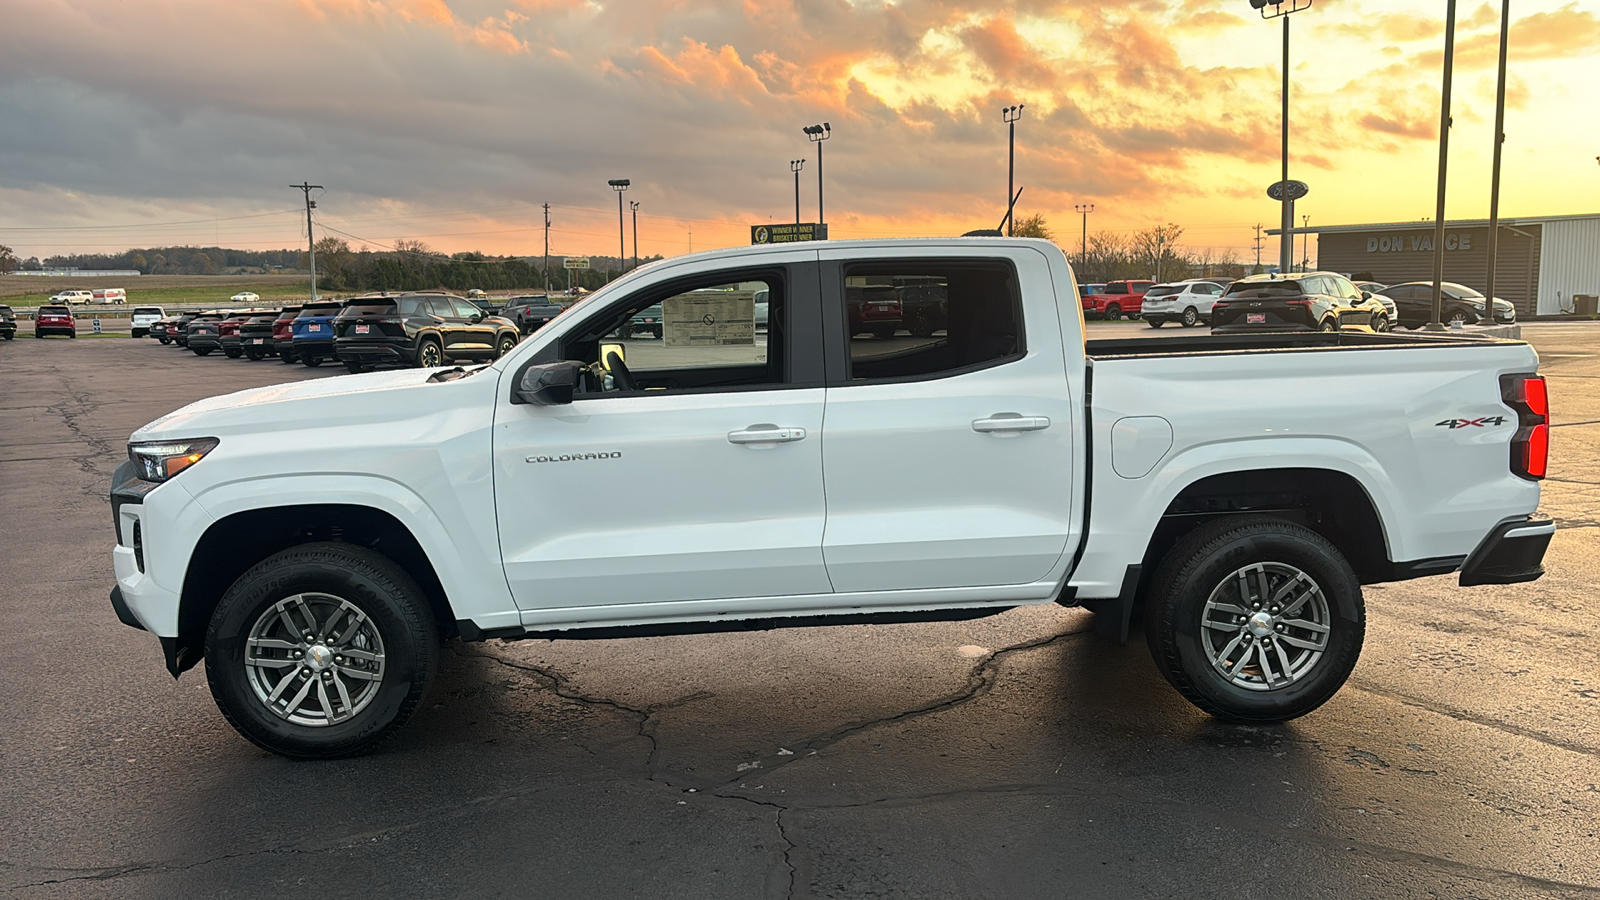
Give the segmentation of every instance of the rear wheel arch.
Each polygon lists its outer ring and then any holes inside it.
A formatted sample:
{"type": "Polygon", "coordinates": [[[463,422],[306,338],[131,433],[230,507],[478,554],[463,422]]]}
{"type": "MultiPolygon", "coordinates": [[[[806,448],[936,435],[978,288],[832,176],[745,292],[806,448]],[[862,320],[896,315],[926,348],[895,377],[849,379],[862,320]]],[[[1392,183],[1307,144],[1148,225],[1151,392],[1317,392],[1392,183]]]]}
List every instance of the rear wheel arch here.
{"type": "Polygon", "coordinates": [[[1265,513],[1308,527],[1330,541],[1349,562],[1362,584],[1392,580],[1395,572],[1388,550],[1382,518],[1365,485],[1348,473],[1331,469],[1308,468],[1274,468],[1237,471],[1206,476],[1187,485],[1172,499],[1158,522],[1143,557],[1143,572],[1153,574],[1171,548],[1193,530],[1225,516],[1265,513]]]}
{"type": "Polygon", "coordinates": [[[180,598],[174,666],[175,674],[194,666],[201,658],[206,629],[223,594],[244,573],[267,558],[295,546],[328,541],[346,543],[378,553],[402,568],[425,592],[443,637],[452,637],[456,619],[445,590],[428,555],[411,531],[390,513],[371,507],[346,504],[308,504],[247,510],[224,517],[208,527],[191,552],[180,598]]]}

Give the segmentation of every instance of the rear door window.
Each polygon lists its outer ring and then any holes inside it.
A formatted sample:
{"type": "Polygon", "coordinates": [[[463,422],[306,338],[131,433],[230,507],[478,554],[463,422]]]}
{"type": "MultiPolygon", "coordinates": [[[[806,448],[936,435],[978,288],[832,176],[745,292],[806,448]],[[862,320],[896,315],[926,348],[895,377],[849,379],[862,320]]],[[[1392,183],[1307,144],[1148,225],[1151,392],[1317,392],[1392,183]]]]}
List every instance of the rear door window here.
{"type": "Polygon", "coordinates": [[[945,376],[995,365],[1021,358],[1024,351],[1020,297],[1015,272],[1008,261],[929,262],[900,260],[893,262],[851,264],[845,267],[843,322],[848,333],[847,376],[851,383],[876,382],[945,376]],[[877,328],[871,311],[851,311],[854,295],[864,300],[874,297],[873,288],[913,280],[936,286],[945,308],[938,312],[940,326],[928,334],[917,335],[910,329],[898,329],[889,337],[886,328],[877,328]]]}

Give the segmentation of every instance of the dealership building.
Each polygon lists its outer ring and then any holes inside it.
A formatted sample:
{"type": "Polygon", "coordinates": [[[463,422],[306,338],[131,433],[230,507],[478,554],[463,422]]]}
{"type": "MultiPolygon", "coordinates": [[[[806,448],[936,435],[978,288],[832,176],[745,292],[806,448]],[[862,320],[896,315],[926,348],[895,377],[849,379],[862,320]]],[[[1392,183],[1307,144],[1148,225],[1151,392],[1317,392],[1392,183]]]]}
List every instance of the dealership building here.
{"type": "MultiPolygon", "coordinates": [[[[1573,295],[1600,295],[1600,214],[1499,219],[1495,294],[1514,303],[1520,315],[1553,315],[1574,310],[1573,295]]],[[[1317,234],[1317,267],[1387,284],[1433,280],[1435,223],[1416,222],[1310,227],[1295,232],[1317,234]]],[[[1488,256],[1488,220],[1457,220],[1444,223],[1444,280],[1486,291],[1488,256]]]]}

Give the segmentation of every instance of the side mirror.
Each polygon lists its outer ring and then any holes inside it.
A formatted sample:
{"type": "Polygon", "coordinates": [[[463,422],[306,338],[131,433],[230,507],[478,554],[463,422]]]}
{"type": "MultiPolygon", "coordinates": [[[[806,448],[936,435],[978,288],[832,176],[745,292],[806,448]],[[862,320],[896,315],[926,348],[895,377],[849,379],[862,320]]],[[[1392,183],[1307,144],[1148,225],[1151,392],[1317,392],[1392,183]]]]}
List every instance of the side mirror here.
{"type": "Polygon", "coordinates": [[[529,366],[523,370],[514,397],[514,402],[536,405],[561,405],[570,404],[584,368],[581,364],[573,361],[559,361],[550,363],[529,366]]]}
{"type": "Polygon", "coordinates": [[[486,315],[480,312],[472,315],[469,319],[469,323],[476,324],[482,322],[486,315]]]}
{"type": "Polygon", "coordinates": [[[1364,300],[1370,300],[1374,298],[1374,296],[1371,292],[1363,290],[1361,291],[1361,295],[1364,300]]]}

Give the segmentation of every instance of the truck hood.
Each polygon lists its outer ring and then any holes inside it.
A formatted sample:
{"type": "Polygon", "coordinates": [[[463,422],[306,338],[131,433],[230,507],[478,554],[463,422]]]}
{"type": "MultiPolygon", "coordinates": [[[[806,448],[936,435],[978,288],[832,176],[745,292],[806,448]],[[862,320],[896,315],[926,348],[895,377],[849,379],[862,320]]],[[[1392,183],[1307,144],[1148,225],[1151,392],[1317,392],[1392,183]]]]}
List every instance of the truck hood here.
{"type": "Polygon", "coordinates": [[[418,414],[464,402],[463,392],[485,391],[491,397],[499,373],[487,368],[446,383],[427,380],[441,369],[408,369],[349,375],[249,389],[199,400],[150,422],[133,433],[131,441],[158,440],[304,428],[310,425],[374,425],[416,418],[418,414]]]}

